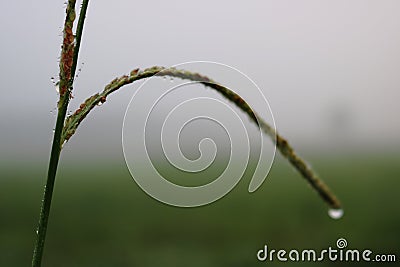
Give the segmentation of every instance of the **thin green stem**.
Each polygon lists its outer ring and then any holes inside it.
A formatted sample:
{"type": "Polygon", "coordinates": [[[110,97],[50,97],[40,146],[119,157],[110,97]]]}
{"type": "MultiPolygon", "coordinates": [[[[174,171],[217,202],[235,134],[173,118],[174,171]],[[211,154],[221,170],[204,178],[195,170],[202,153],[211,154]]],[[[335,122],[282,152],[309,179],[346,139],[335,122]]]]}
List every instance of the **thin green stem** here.
{"type": "Polygon", "coordinates": [[[59,110],[57,118],[56,125],[52,146],[50,159],[49,164],[48,175],[43,197],[38,227],[37,232],[37,237],[35,246],[33,254],[32,265],[33,267],[37,267],[41,266],[41,263],[43,252],[47,229],[48,220],[49,216],[55,179],[61,148],[60,144],[62,128],[63,128],[66,111],[63,106],[59,110]]]}
{"type": "Polygon", "coordinates": [[[89,1],[90,0],[83,0],[78,21],[76,33],[76,42],[74,52],[74,59],[72,63],[71,71],[73,75],[71,76],[70,83],[71,87],[72,87],[76,70],[81,42],[82,37],[83,33],[83,28],[89,1]]]}
{"type": "Polygon", "coordinates": [[[78,58],[84,22],[88,4],[88,0],[84,0],[82,5],[75,39],[72,33],[72,29],[75,18],[75,0],[70,0],[67,6],[63,41],[60,64],[60,99],[58,103],[58,112],[51,151],[46,185],[44,191],[37,232],[37,237],[34,249],[32,261],[32,267],[40,267],[42,261],[43,253],[52,198],[59,159],[62,146],[62,132],[64,125],[67,110],[74,79],[78,58]]]}

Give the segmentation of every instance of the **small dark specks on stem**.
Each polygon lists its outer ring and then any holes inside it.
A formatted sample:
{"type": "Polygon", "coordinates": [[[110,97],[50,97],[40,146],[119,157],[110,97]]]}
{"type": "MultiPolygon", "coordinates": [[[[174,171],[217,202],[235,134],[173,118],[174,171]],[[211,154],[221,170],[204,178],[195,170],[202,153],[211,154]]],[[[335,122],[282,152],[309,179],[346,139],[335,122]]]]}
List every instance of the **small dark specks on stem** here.
{"type": "Polygon", "coordinates": [[[109,83],[113,85],[114,84],[118,81],[118,77],[116,78],[115,78],[109,83]]]}
{"type": "Polygon", "coordinates": [[[97,104],[99,106],[101,106],[105,101],[106,103],[106,96],[102,96],[97,104]]]}

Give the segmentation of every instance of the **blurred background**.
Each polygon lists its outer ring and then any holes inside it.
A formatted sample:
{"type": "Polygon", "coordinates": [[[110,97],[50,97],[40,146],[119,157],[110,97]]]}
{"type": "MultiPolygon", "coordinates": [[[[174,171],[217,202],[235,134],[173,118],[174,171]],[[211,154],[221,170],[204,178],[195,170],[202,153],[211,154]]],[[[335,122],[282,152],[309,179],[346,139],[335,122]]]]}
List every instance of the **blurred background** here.
{"type": "MultiPolygon", "coordinates": [[[[400,255],[399,228],[400,219],[399,196],[400,124],[398,120],[400,91],[400,22],[398,1],[260,1],[244,2],[220,1],[151,1],[90,1],[79,64],[80,71],[70,108],[74,111],[85,98],[101,90],[109,81],[138,67],[144,68],[156,65],[169,66],[189,61],[203,60],[220,62],[234,67],[248,75],[261,89],[269,101],[278,131],[285,136],[341,199],[345,209],[345,216],[339,220],[329,219],[326,206],[286,161],[278,154],[266,182],[253,195],[246,192],[251,177],[245,176],[230,194],[213,204],[198,208],[186,209],[167,206],[149,197],[134,183],[125,164],[121,142],[122,124],[125,110],[140,82],[125,88],[109,98],[105,104],[91,113],[64,149],[61,157],[45,249],[43,266],[253,266],[276,263],[259,263],[255,253],[266,244],[274,249],[310,248],[321,250],[334,245],[339,237],[346,238],[350,248],[370,249],[376,253],[400,255]]],[[[46,0],[39,4],[35,1],[10,1],[3,3],[3,13],[0,18],[1,46],[0,151],[0,266],[26,266],[30,264],[55,119],[57,96],[51,77],[58,77],[58,62],[65,9],[63,2],[46,0]]],[[[327,261],[318,264],[325,266],[335,264],[327,261]]]]}

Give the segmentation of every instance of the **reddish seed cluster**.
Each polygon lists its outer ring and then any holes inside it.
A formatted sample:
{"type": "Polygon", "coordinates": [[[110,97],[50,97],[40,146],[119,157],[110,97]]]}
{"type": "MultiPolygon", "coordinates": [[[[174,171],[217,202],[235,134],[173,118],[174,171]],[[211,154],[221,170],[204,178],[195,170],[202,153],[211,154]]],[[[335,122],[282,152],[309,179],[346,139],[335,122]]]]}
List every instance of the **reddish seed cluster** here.
{"type": "Polygon", "coordinates": [[[209,82],[210,81],[207,77],[203,76],[198,73],[194,73],[193,75],[193,79],[199,81],[205,82],[209,82]]]}
{"type": "Polygon", "coordinates": [[[119,80],[119,82],[126,82],[129,78],[129,76],[127,75],[123,75],[119,80]]]}
{"type": "Polygon", "coordinates": [[[74,115],[76,115],[80,113],[85,106],[85,103],[82,103],[79,108],[75,111],[74,115]]]}
{"type": "Polygon", "coordinates": [[[248,104],[238,95],[234,95],[233,97],[233,101],[241,105],[243,105],[248,104]]]}
{"type": "Polygon", "coordinates": [[[139,68],[137,68],[135,69],[130,72],[130,76],[134,76],[138,74],[139,70],[139,68]]]}
{"type": "Polygon", "coordinates": [[[72,137],[72,133],[68,133],[65,138],[66,142],[68,140],[72,137]]]}
{"type": "Polygon", "coordinates": [[[68,84],[68,82],[71,78],[71,69],[73,64],[74,48],[74,40],[75,38],[73,34],[72,27],[72,23],[66,23],[64,32],[64,36],[62,48],[62,53],[60,62],[62,73],[61,72],[60,91],[60,96],[63,96],[66,92],[68,84]]]}

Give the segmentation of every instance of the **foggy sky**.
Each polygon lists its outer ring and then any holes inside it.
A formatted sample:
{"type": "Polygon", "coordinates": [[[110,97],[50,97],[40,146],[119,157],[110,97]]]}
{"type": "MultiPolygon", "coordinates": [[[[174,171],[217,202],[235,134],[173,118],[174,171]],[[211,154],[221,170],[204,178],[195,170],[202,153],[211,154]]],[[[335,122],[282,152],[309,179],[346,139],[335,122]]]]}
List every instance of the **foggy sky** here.
{"type": "MultiPolygon", "coordinates": [[[[77,80],[72,104],[73,110],[88,96],[100,90],[115,77],[124,74],[137,67],[145,68],[154,65],[169,66],[193,60],[215,61],[235,67],[253,79],[265,94],[271,106],[278,130],[297,146],[329,144],[336,146],[377,146],[400,147],[399,101],[400,97],[400,28],[400,1],[314,1],[90,1],[80,58],[84,64],[77,80]]],[[[0,18],[1,40],[0,44],[2,92],[0,100],[1,146],[1,158],[27,159],[48,157],[55,119],[54,111],[57,95],[49,77],[58,77],[58,59],[61,42],[61,28],[64,18],[64,1],[4,1],[0,18]]],[[[113,96],[99,109],[91,113],[69,144],[68,153],[75,151],[73,155],[93,155],[103,150],[113,155],[121,155],[121,130],[124,113],[130,98],[139,85],[132,85],[113,96]]]]}

